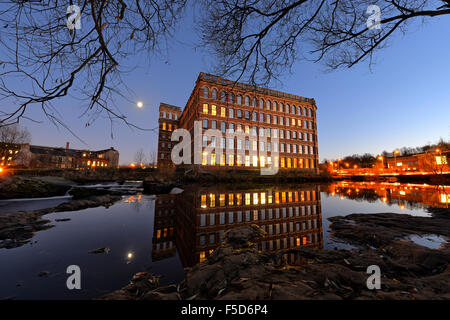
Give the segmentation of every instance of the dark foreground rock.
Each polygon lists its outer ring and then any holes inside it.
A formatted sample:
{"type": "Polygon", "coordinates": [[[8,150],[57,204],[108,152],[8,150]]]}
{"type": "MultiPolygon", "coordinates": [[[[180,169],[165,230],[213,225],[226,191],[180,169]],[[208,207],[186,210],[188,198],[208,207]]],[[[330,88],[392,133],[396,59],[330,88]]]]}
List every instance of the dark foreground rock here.
{"type": "Polygon", "coordinates": [[[124,288],[101,297],[98,299],[111,300],[131,299],[136,300],[194,299],[248,299],[252,300],[275,299],[432,299],[450,299],[450,252],[448,246],[440,250],[434,250],[419,246],[411,242],[395,240],[386,245],[366,250],[318,250],[306,248],[291,249],[281,253],[273,254],[258,253],[251,241],[259,237],[263,231],[257,226],[247,226],[227,231],[224,236],[225,241],[203,262],[198,264],[187,272],[186,278],[180,284],[156,288],[155,275],[147,273],[140,273],[124,288]],[[371,290],[367,289],[367,268],[371,265],[378,265],[381,270],[381,290],[371,290]],[[285,260],[286,254],[296,254],[298,258],[296,265],[286,265],[285,260]]]}
{"type": "Polygon", "coordinates": [[[63,179],[53,178],[53,179],[42,177],[37,178],[35,177],[21,177],[13,176],[15,177],[10,177],[0,182],[0,199],[30,198],[35,198],[59,196],[65,195],[70,188],[69,180],[68,182],[63,179]]]}
{"type": "Polygon", "coordinates": [[[115,195],[102,195],[100,196],[93,196],[85,199],[73,200],[69,202],[61,204],[55,207],[37,210],[23,211],[18,211],[10,213],[5,213],[0,215],[0,248],[13,248],[18,247],[28,242],[33,236],[35,232],[53,227],[54,226],[49,224],[50,220],[42,219],[43,215],[55,212],[70,211],[75,211],[93,207],[103,206],[108,207],[123,197],[115,195]]]}

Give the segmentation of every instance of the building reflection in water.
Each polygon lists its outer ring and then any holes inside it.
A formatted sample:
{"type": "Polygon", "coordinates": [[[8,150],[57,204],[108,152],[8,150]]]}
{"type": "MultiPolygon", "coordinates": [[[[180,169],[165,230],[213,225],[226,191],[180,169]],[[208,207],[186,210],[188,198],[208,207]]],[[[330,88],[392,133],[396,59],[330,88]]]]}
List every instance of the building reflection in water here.
{"type": "MultiPolygon", "coordinates": [[[[179,255],[184,267],[189,267],[204,260],[222,242],[224,232],[228,229],[246,225],[255,224],[259,225],[267,234],[256,240],[255,244],[260,252],[273,252],[298,247],[304,247],[323,248],[322,219],[319,186],[299,187],[294,188],[281,188],[277,187],[246,190],[234,190],[209,187],[202,187],[185,190],[181,195],[163,195],[157,196],[155,207],[155,217],[153,241],[153,260],[175,255],[175,243],[179,255]]],[[[288,263],[292,263],[298,258],[293,254],[286,256],[288,263]]]]}
{"type": "Polygon", "coordinates": [[[152,242],[153,245],[152,250],[152,261],[158,261],[175,255],[176,251],[174,243],[175,238],[174,235],[176,207],[176,201],[179,195],[169,194],[165,194],[156,196],[154,216],[154,226],[152,242]]]}
{"type": "Polygon", "coordinates": [[[434,186],[423,184],[408,184],[380,182],[357,182],[341,181],[321,187],[323,191],[333,196],[338,196],[342,199],[362,199],[371,202],[380,200],[388,204],[396,204],[402,209],[409,208],[407,209],[430,207],[435,207],[448,208],[450,204],[450,186],[434,186]]]}

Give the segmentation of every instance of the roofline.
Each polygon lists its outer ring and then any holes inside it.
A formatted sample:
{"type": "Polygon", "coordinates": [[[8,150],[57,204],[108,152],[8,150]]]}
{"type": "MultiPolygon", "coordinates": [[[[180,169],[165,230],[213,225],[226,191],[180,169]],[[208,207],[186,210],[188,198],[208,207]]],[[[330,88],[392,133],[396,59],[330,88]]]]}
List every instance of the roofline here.
{"type": "Polygon", "coordinates": [[[292,94],[270,89],[244,83],[224,79],[218,76],[202,72],[200,72],[197,80],[201,80],[227,86],[232,86],[238,89],[247,89],[248,91],[252,91],[266,95],[269,95],[278,98],[284,98],[298,101],[299,102],[305,102],[313,104],[315,107],[316,103],[314,98],[308,98],[292,94]]]}

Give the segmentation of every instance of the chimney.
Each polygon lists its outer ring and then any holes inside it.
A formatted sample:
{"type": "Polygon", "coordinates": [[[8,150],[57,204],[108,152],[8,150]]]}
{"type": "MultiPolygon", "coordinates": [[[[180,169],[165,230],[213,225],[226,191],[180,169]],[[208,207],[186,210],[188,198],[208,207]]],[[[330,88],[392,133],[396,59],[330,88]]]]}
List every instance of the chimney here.
{"type": "Polygon", "coordinates": [[[70,142],[66,142],[66,150],[70,149],[69,148],[69,146],[70,142]]]}

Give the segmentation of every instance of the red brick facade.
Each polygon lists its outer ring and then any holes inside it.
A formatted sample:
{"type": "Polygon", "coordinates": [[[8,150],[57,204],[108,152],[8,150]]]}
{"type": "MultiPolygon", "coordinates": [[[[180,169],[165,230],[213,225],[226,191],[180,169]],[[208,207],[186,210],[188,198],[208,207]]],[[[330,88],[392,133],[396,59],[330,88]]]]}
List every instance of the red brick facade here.
{"type": "MultiPolygon", "coordinates": [[[[192,151],[194,147],[194,121],[201,121],[202,132],[208,129],[218,129],[224,137],[219,141],[214,141],[217,146],[221,146],[224,151],[220,154],[202,152],[201,159],[197,164],[205,168],[265,167],[271,165],[277,166],[281,169],[304,169],[311,172],[318,172],[318,155],[317,140],[316,107],[315,100],[276,91],[233,82],[216,76],[200,73],[190,97],[178,121],[180,128],[186,129],[191,133],[192,141],[192,151]],[[229,141],[226,136],[227,131],[238,132],[240,129],[246,135],[245,139],[234,138],[229,141]],[[235,155],[229,155],[224,152],[228,149],[232,149],[235,155]],[[256,139],[265,138],[260,141],[252,141],[251,136],[256,139]]],[[[201,141],[203,148],[213,141],[205,141],[201,141]]],[[[158,144],[158,155],[164,153],[158,144]]],[[[195,163],[193,151],[191,163],[195,163]]],[[[160,135],[162,130],[160,117],[160,135]]],[[[157,160],[162,164],[161,157],[157,160]]]]}

